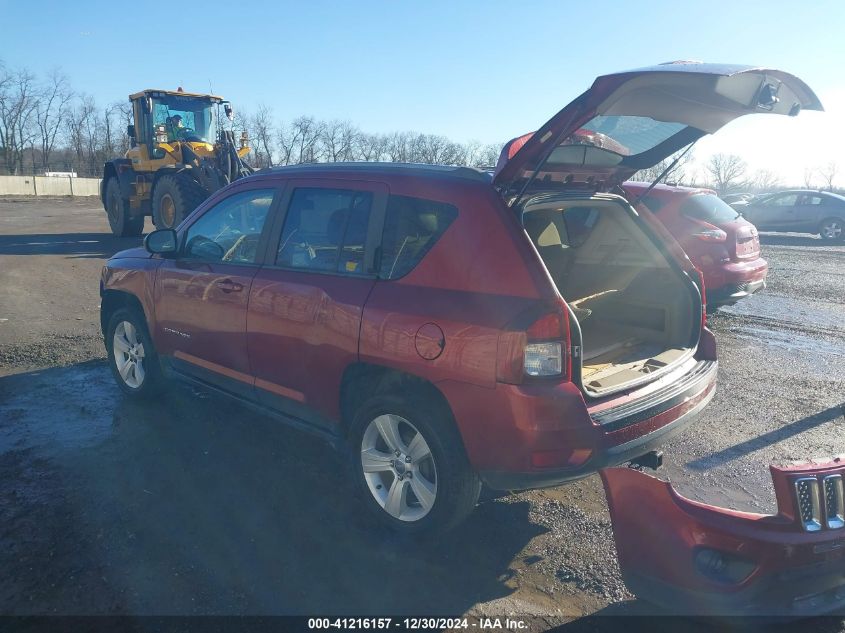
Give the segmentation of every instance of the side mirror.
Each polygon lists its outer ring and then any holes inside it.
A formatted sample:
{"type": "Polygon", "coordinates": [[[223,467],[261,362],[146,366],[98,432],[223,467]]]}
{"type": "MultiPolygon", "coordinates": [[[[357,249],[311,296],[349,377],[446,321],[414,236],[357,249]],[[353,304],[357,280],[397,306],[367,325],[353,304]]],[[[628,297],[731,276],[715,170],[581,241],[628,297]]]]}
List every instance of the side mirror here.
{"type": "Polygon", "coordinates": [[[229,103],[225,103],[227,104],[224,104],[224,110],[226,115],[229,120],[233,120],[234,116],[234,111],[232,107],[229,103]]]}
{"type": "Polygon", "coordinates": [[[175,254],[178,249],[178,239],[175,230],[171,229],[162,229],[153,231],[146,236],[144,240],[144,246],[147,251],[153,254],[159,254],[165,256],[175,254]]]}
{"type": "Polygon", "coordinates": [[[129,126],[128,124],[126,131],[127,135],[130,139],[134,139],[136,135],[135,129],[134,125],[130,124],[129,126]]]}

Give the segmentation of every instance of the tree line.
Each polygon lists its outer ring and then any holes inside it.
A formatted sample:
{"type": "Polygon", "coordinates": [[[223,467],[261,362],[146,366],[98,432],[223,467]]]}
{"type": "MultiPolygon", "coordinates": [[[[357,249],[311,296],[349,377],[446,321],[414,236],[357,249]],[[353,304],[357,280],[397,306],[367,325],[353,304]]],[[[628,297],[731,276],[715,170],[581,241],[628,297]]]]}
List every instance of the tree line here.
{"type": "MultiPolygon", "coordinates": [[[[74,172],[81,177],[100,177],[105,161],[125,154],[130,144],[125,128],[133,122],[129,100],[119,100],[102,107],[89,95],[75,91],[64,73],[57,69],[39,77],[26,68],[9,68],[0,59],[0,173],[16,175],[42,174],[51,171],[74,172]]],[[[442,135],[405,131],[386,133],[368,133],[349,121],[320,119],[304,115],[287,122],[278,122],[270,107],[261,104],[253,115],[239,111],[233,124],[237,132],[247,130],[252,151],[246,160],[256,168],[314,162],[357,161],[382,161],[493,167],[504,143],[457,142],[442,135]]],[[[714,154],[701,164],[688,152],[665,160],[634,175],[634,179],[650,181],[664,173],[664,181],[685,185],[705,185],[722,195],[738,191],[768,191],[784,187],[779,176],[768,170],[750,171],[742,157],[729,154],[714,154]]],[[[803,187],[834,189],[839,165],[832,161],[824,165],[805,169],[803,187]]]]}
{"type": "MultiPolygon", "coordinates": [[[[81,177],[100,177],[104,161],[124,155],[129,147],[126,127],[133,122],[129,100],[116,101],[104,106],[97,104],[92,96],[74,90],[65,74],[58,69],[39,77],[27,69],[9,68],[0,60],[0,173],[15,175],[41,174],[52,171],[74,172],[81,177]]],[[[442,135],[405,131],[389,133],[367,133],[349,121],[318,119],[312,116],[301,116],[286,123],[276,121],[269,106],[260,106],[254,115],[241,112],[236,115],[234,125],[237,132],[246,130],[251,138],[252,151],[247,160],[254,167],[330,161],[386,161],[490,167],[496,164],[502,144],[460,143],[442,135]]]]}

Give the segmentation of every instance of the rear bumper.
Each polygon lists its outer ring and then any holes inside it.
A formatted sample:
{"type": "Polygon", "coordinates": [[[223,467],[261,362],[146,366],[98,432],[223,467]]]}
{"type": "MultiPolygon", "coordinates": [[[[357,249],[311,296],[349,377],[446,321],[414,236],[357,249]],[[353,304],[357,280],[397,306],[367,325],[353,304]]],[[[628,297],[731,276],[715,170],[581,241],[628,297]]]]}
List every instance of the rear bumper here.
{"type": "Polygon", "coordinates": [[[755,281],[726,285],[713,292],[707,290],[707,297],[708,307],[715,307],[721,305],[729,305],[749,296],[766,287],[766,281],[762,279],[755,281]]]}
{"type": "Polygon", "coordinates": [[[759,257],[752,260],[737,262],[729,262],[718,267],[704,270],[707,300],[709,306],[725,305],[733,303],[756,292],[765,287],[765,282],[768,270],[768,262],[764,259],[759,257]]]}
{"type": "Polygon", "coordinates": [[[735,511],[689,500],[679,495],[669,483],[632,469],[614,468],[602,471],[620,564],[626,584],[640,598],[688,615],[760,615],[782,617],[803,617],[845,610],[845,527],[830,528],[825,524],[816,532],[805,531],[796,517],[798,506],[794,484],[796,479],[809,478],[821,482],[828,476],[842,475],[845,467],[840,460],[783,469],[772,467],[771,471],[778,502],[778,514],[764,515],[735,511]],[[740,562],[742,571],[733,576],[724,572],[733,564],[731,560],[740,562]],[[714,553],[722,563],[712,565],[714,553]]]}
{"type": "MultiPolygon", "coordinates": [[[[517,490],[550,487],[584,477],[600,469],[629,461],[661,445],[691,422],[708,403],[714,394],[718,364],[716,360],[701,360],[680,379],[675,379],[649,394],[591,414],[592,430],[590,445],[583,448],[581,453],[586,456],[580,463],[562,468],[540,468],[518,471],[480,470],[479,475],[487,486],[495,490],[517,490]]],[[[541,452],[552,447],[560,439],[551,435],[547,443],[542,436],[536,438],[530,449],[541,452]]]]}

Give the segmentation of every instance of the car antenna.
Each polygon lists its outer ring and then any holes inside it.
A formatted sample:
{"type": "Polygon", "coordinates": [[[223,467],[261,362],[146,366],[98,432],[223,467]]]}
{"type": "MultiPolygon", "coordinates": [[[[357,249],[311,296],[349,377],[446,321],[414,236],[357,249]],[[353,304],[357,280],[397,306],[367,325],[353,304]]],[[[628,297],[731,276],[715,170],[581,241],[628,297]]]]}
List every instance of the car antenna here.
{"type": "Polygon", "coordinates": [[[636,207],[643,198],[648,195],[653,188],[671,171],[680,160],[685,155],[690,151],[697,141],[697,140],[689,144],[666,168],[649,186],[648,188],[633,201],[632,206],[636,207]]]}

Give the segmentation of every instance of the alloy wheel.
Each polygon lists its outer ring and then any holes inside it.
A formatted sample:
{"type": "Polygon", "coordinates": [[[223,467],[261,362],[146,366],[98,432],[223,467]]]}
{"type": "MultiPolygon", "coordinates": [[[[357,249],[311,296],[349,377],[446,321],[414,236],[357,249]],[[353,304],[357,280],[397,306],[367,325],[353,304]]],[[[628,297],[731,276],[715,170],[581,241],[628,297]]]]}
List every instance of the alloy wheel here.
{"type": "Polygon", "coordinates": [[[137,389],[142,386],[146,374],[144,366],[145,350],[134,325],[128,321],[121,321],[115,329],[113,337],[113,353],[117,369],[121,378],[128,387],[137,389]]]}
{"type": "Polygon", "coordinates": [[[842,237],[843,233],[843,222],[836,220],[830,220],[825,222],[821,229],[821,236],[827,239],[838,239],[842,237]]]}
{"type": "Polygon", "coordinates": [[[435,463],[429,446],[421,432],[409,421],[399,415],[385,414],[374,418],[365,429],[361,445],[361,463],[366,483],[375,500],[390,516],[402,521],[412,522],[420,520],[430,512],[435,503],[437,492],[437,475],[435,463]]]}

